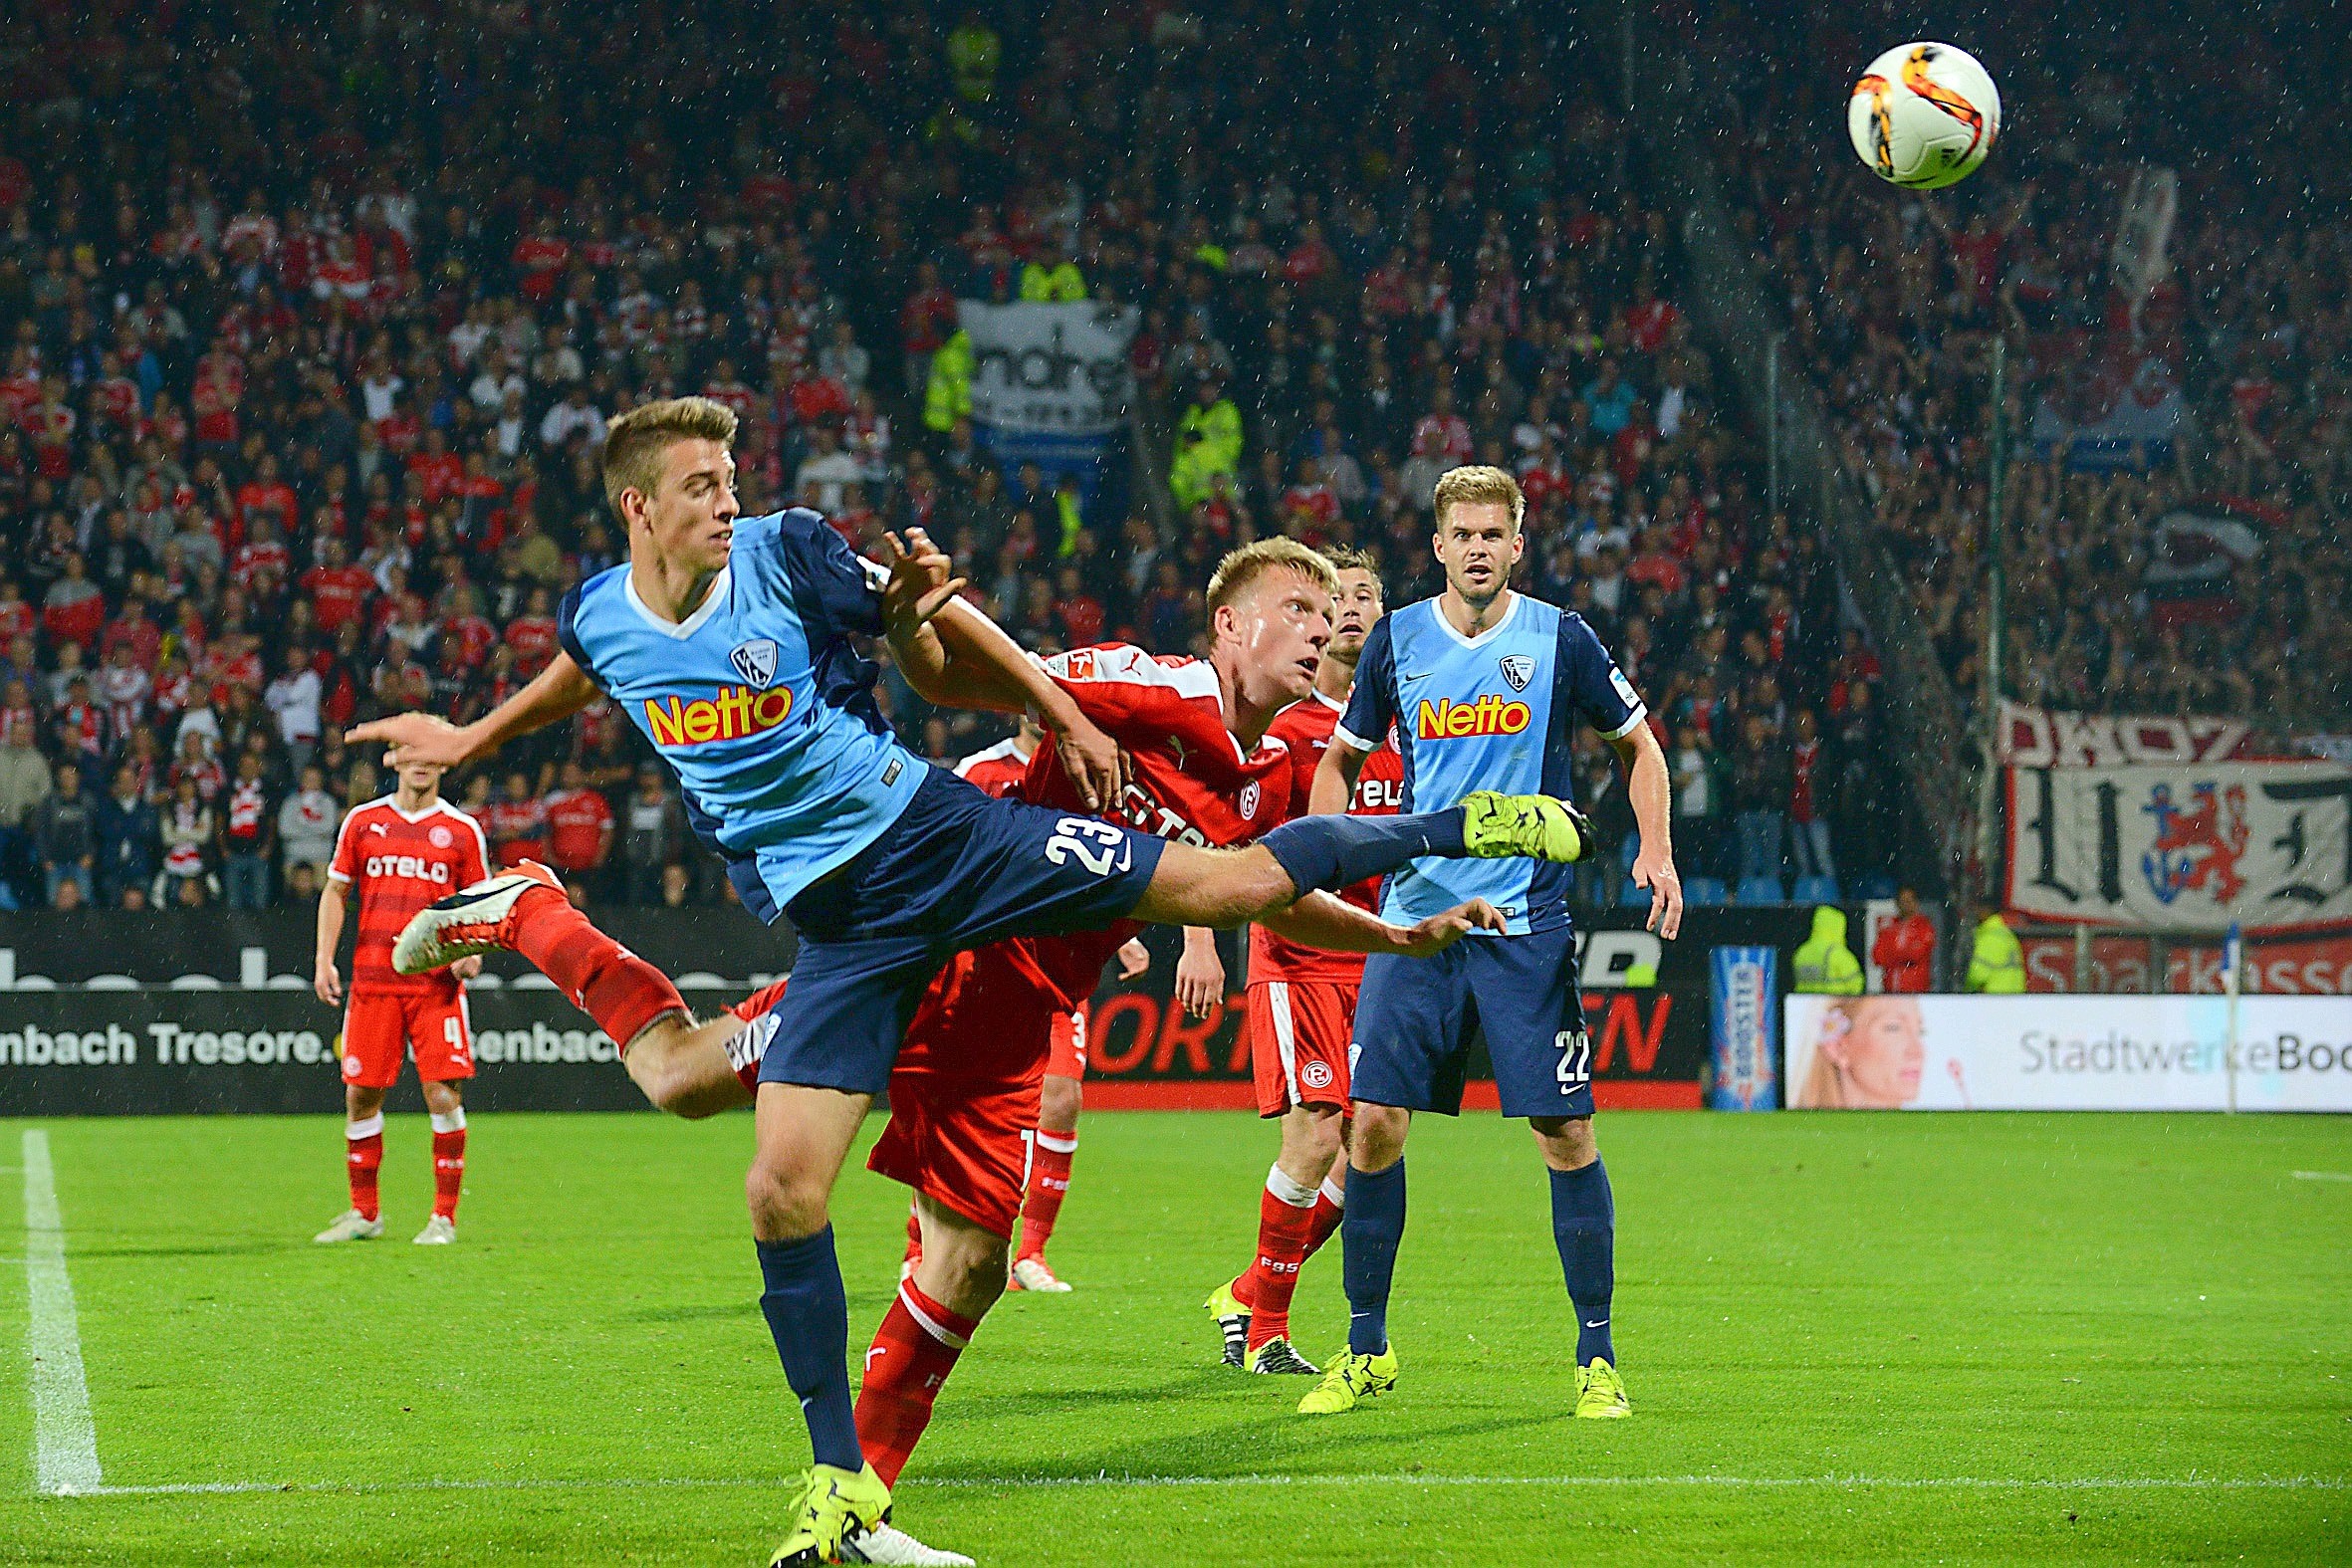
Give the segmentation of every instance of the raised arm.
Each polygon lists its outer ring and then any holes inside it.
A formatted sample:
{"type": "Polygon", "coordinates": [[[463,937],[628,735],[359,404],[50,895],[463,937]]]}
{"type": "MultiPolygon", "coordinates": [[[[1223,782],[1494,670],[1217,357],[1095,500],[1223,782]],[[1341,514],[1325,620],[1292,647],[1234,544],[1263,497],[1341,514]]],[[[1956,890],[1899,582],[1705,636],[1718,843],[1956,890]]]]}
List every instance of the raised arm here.
{"type": "Polygon", "coordinates": [[[903,546],[895,535],[885,535],[891,578],[882,590],[885,634],[902,674],[919,697],[939,706],[1036,713],[1042,727],[1055,737],[1062,763],[1089,809],[1102,809],[1123,790],[1124,761],[1115,745],[1007,633],[976,607],[959,596],[963,581],[950,578],[950,559],[919,529],[909,529],[903,546]]]}
{"type": "Polygon", "coordinates": [[[509,741],[567,719],[588,705],[598,694],[595,686],[567,653],[559,652],[543,672],[491,713],[462,728],[429,713],[404,713],[356,726],[346,735],[351,743],[380,742],[389,747],[388,766],[414,761],[452,768],[494,752],[509,741]]]}

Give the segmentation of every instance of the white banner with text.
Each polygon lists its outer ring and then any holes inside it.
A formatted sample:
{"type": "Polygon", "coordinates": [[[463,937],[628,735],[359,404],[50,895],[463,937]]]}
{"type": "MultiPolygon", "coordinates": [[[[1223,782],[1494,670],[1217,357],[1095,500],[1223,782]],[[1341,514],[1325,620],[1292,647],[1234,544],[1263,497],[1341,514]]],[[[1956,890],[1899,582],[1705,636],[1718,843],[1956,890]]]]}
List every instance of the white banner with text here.
{"type": "Polygon", "coordinates": [[[2237,1001],[2233,1046],[2231,1003],[2223,998],[2184,996],[1790,996],[1784,1003],[1786,1104],[1792,1109],[2041,1110],[2246,1110],[2352,1112],[2352,998],[2246,996],[2237,1001]]]}

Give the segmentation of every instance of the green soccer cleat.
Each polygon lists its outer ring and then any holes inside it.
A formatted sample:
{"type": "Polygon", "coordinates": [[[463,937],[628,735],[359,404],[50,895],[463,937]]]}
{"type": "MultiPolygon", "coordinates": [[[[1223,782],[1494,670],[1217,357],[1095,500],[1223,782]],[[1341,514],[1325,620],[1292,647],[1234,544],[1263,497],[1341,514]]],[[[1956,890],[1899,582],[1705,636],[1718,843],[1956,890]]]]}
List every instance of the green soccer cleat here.
{"type": "Polygon", "coordinates": [[[1596,1355],[1588,1365],[1577,1369],[1578,1396],[1574,1416],[1583,1419],[1617,1419],[1630,1416],[1630,1405],[1623,1381],[1617,1371],[1605,1360],[1596,1355]]]}
{"type": "Polygon", "coordinates": [[[1469,855],[1482,858],[1521,856],[1567,865],[1581,859],[1592,837],[1589,820],[1570,803],[1542,794],[1502,794],[1491,791],[1475,791],[1462,797],[1466,816],[1463,841],[1469,855]]]}
{"type": "Polygon", "coordinates": [[[1393,1388],[1400,1366],[1392,1346],[1376,1355],[1342,1353],[1325,1371],[1321,1383],[1301,1400],[1297,1411],[1303,1415],[1329,1415],[1351,1410],[1360,1403],[1393,1388]]]}
{"type": "Polygon", "coordinates": [[[1223,1338],[1221,1363],[1238,1370],[1247,1367],[1247,1340],[1251,1319],[1251,1309],[1239,1300],[1233,1289],[1233,1280],[1221,1284],[1203,1304],[1214,1318],[1223,1338]]]}
{"type": "Polygon", "coordinates": [[[844,1540],[874,1530],[884,1522],[890,1506],[890,1491],[869,1463],[856,1472],[829,1465],[813,1465],[794,1504],[795,1526],[772,1556],[770,1568],[818,1568],[842,1561],[844,1540]]]}
{"type": "Polygon", "coordinates": [[[1288,1338],[1277,1336],[1250,1353],[1249,1369],[1253,1374],[1315,1376],[1320,1370],[1300,1355],[1288,1338]]]}

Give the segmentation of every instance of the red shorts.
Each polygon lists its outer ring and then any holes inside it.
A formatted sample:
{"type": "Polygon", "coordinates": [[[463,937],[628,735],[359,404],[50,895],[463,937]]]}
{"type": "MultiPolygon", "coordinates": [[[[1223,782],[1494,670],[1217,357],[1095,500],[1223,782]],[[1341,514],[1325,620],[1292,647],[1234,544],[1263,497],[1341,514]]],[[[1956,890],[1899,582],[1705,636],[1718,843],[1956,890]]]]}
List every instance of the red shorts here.
{"type": "Polygon", "coordinates": [[[343,1072],[347,1084],[387,1089],[397,1081],[405,1054],[412,1049],[419,1079],[437,1081],[471,1078],[475,1071],[464,992],[461,988],[453,996],[433,993],[353,992],[349,996],[341,1044],[343,1072]]]}
{"type": "Polygon", "coordinates": [[[1247,1017],[1257,1100],[1263,1117],[1280,1117],[1294,1105],[1329,1105],[1345,1111],[1349,1101],[1349,1046],[1359,988],[1354,983],[1254,981],[1247,987],[1247,1017]]]}
{"type": "Polygon", "coordinates": [[[1085,1005],[1070,1012],[1058,1012],[1054,1015],[1049,1036],[1049,1053],[1046,1074],[1075,1079],[1083,1079],[1087,1062],[1088,1029],[1090,1025],[1089,1010],[1085,1005]]]}
{"type": "Polygon", "coordinates": [[[1000,1235],[1009,1238],[1020,1213],[1033,1137],[1040,1114],[1042,1085],[1057,1028],[1069,1038],[1071,1016],[1042,1001],[1034,981],[986,950],[958,956],[925,993],[888,1080],[889,1120],[869,1155],[867,1166],[1000,1235]]]}

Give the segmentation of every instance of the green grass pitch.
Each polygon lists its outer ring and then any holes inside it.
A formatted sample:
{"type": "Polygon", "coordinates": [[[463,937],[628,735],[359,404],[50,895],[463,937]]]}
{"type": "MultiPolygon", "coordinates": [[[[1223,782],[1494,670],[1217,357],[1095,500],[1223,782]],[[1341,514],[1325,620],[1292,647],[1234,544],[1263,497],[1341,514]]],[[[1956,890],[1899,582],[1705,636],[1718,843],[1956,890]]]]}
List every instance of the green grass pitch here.
{"type": "MultiPolygon", "coordinates": [[[[1405,1372],[1396,1393],[1351,1416],[1308,1422],[1291,1410],[1307,1384],[1223,1371],[1201,1297],[1247,1258],[1272,1131],[1240,1115],[1097,1114],[1088,1119],[1055,1258],[1077,1293],[1006,1299],[967,1356],[897,1496],[902,1525],[990,1564],[2352,1561],[2352,1121],[2332,1118],[1604,1114],[1600,1133],[1619,1201],[1617,1335],[1636,1415],[1622,1424],[1569,1421],[1572,1331],[1528,1135],[1492,1116],[1422,1120],[1411,1153],[1411,1217],[1391,1323],[1405,1372]]],[[[806,1443],[763,1325],[739,1193],[750,1120],[691,1125],[652,1116],[477,1117],[458,1246],[408,1245],[429,1205],[427,1131],[415,1115],[394,1118],[385,1161],[386,1240],[329,1249],[307,1239],[343,1203],[338,1125],[325,1119],[57,1121],[48,1128],[100,1461],[110,1487],[274,1483],[276,1490],[36,1496],[22,1204],[0,1185],[0,1561],[99,1563],[763,1563],[806,1443]]],[[[852,1167],[836,1208],[858,1350],[893,1288],[902,1192],[852,1167]]],[[[1344,1334],[1336,1246],[1308,1265],[1295,1316],[1303,1349],[1320,1356],[1344,1334]]],[[[0,1165],[16,1165],[25,1123],[3,1123],[0,1165]]]]}

